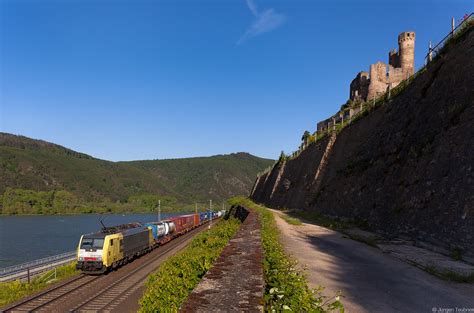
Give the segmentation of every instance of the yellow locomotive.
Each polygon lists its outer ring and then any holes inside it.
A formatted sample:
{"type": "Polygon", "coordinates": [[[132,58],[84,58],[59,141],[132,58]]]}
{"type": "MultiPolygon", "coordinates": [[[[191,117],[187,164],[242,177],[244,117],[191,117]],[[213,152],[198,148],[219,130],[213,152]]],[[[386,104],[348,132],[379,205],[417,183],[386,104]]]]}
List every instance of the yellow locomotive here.
{"type": "Polygon", "coordinates": [[[77,263],[76,268],[81,270],[85,273],[92,274],[100,274],[114,268],[118,267],[151,250],[155,242],[153,237],[152,230],[148,227],[141,226],[140,224],[125,224],[120,226],[110,227],[105,227],[99,232],[82,235],[77,250],[77,263]]]}

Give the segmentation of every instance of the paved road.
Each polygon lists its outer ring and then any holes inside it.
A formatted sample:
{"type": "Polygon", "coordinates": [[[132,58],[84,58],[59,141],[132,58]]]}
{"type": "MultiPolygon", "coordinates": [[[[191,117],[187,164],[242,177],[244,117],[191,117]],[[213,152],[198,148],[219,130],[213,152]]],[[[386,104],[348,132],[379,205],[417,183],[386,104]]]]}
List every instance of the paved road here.
{"type": "Polygon", "coordinates": [[[378,249],[344,237],[342,234],[316,225],[306,224],[299,226],[290,225],[278,216],[280,212],[274,211],[277,224],[282,234],[282,241],[286,250],[300,262],[300,266],[306,266],[308,270],[308,278],[310,287],[325,286],[325,295],[334,295],[338,290],[342,292],[346,312],[428,312],[439,312],[443,309],[452,309],[452,311],[443,311],[456,313],[456,308],[472,309],[464,312],[474,312],[474,285],[443,281],[415,267],[383,253],[378,249]]]}

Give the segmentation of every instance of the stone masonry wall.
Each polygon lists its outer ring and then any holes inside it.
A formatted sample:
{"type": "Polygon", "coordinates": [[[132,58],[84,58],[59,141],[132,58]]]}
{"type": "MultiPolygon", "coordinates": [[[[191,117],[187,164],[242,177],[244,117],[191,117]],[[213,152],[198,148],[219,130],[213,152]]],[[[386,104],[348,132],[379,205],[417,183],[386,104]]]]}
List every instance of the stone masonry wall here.
{"type": "Polygon", "coordinates": [[[285,170],[273,195],[268,201],[271,207],[275,207],[282,208],[293,205],[300,207],[307,205],[304,192],[301,190],[305,190],[305,186],[311,185],[315,177],[316,171],[323,155],[329,138],[325,138],[310,146],[301,153],[297,159],[290,160],[286,162],[285,170]],[[300,167],[301,163],[305,164],[304,168],[300,167]]]}
{"type": "MultiPolygon", "coordinates": [[[[429,245],[448,255],[459,250],[464,259],[474,261],[474,74],[474,61],[474,30],[470,30],[447,54],[431,64],[426,71],[417,76],[406,89],[389,103],[378,107],[368,115],[342,130],[332,147],[319,189],[315,190],[311,180],[325,147],[325,140],[308,147],[298,158],[287,162],[286,169],[272,197],[266,189],[272,190],[273,186],[257,187],[252,199],[270,206],[317,211],[327,215],[352,219],[365,223],[369,229],[390,237],[399,237],[413,240],[420,245],[429,245]]],[[[275,179],[268,179],[267,184],[275,183],[275,179]]]]}
{"type": "Polygon", "coordinates": [[[376,98],[380,95],[386,92],[387,88],[387,78],[386,80],[387,67],[385,63],[381,62],[374,63],[370,67],[370,83],[368,89],[367,101],[372,99],[376,98]]]}
{"type": "Polygon", "coordinates": [[[369,73],[365,72],[359,72],[355,79],[351,82],[350,87],[350,94],[349,98],[355,101],[362,101],[365,99],[367,99],[369,83],[369,73]]]}
{"type": "Polygon", "coordinates": [[[359,72],[354,80],[350,83],[350,95],[349,99],[353,101],[369,101],[380,96],[387,91],[387,88],[393,88],[401,82],[414,74],[414,58],[415,36],[415,32],[404,32],[399,34],[398,39],[399,50],[394,49],[389,52],[388,59],[388,65],[382,62],[378,62],[370,65],[370,77],[368,77],[366,72],[359,72]]]}

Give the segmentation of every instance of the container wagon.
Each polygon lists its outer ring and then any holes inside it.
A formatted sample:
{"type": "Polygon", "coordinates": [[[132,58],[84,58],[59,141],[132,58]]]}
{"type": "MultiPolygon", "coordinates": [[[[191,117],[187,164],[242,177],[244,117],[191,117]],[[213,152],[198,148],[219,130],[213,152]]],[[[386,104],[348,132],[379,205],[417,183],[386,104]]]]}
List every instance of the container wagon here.
{"type": "Polygon", "coordinates": [[[185,215],[173,217],[169,218],[169,221],[173,222],[175,224],[176,228],[176,234],[178,235],[188,231],[195,227],[199,225],[199,215],[197,214],[191,214],[189,215],[185,215]]]}
{"type": "Polygon", "coordinates": [[[159,222],[150,222],[143,225],[139,223],[133,223],[110,227],[105,227],[99,232],[87,234],[81,236],[77,250],[77,261],[76,268],[87,274],[100,274],[120,266],[132,260],[137,257],[150,251],[154,248],[171,240],[205,223],[211,219],[217,217],[217,214],[209,211],[198,214],[192,214],[173,217],[159,222]]]}
{"type": "Polygon", "coordinates": [[[159,222],[150,222],[145,224],[144,226],[148,227],[152,232],[152,233],[154,240],[154,245],[156,246],[170,240],[168,238],[173,236],[176,230],[176,226],[175,226],[174,222],[166,220],[165,221],[159,222]]]}
{"type": "Polygon", "coordinates": [[[211,218],[211,212],[209,211],[205,212],[200,212],[199,214],[200,218],[200,222],[201,224],[205,222],[210,220],[211,218]]]}

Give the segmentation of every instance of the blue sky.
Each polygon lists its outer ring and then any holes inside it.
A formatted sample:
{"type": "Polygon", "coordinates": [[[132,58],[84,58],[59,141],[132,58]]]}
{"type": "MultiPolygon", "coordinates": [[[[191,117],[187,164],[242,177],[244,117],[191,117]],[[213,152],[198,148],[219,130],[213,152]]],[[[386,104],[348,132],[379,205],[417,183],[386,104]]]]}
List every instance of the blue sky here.
{"type": "Polygon", "coordinates": [[[450,20],[453,15],[458,21],[466,13],[474,11],[473,0],[443,1],[350,1],[346,0],[320,1],[255,1],[236,0],[194,1],[150,0],[146,1],[78,0],[48,1],[0,0],[0,131],[46,140],[107,160],[160,159],[210,155],[244,151],[263,157],[277,158],[281,150],[290,152],[296,149],[304,129],[314,131],[317,122],[334,113],[348,98],[349,84],[356,74],[378,60],[387,62],[388,50],[397,47],[397,34],[411,29],[416,32],[416,68],[422,66],[429,39],[437,43],[450,29],[450,20]]]}

